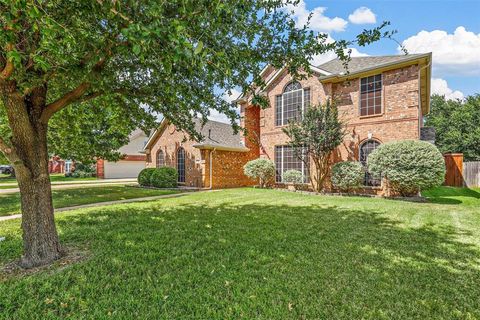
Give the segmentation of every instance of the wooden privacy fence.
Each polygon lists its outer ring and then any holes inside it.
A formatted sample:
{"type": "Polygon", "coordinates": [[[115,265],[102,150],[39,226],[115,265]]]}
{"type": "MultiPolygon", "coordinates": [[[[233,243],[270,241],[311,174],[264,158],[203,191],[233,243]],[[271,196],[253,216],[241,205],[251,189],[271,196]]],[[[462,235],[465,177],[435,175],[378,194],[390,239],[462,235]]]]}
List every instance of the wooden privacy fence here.
{"type": "Polygon", "coordinates": [[[464,185],[467,187],[480,187],[480,161],[475,161],[471,162],[464,162],[463,165],[463,173],[464,185]]]}
{"type": "Polygon", "coordinates": [[[450,154],[444,154],[445,163],[446,169],[445,182],[444,184],[448,186],[461,187],[480,187],[480,161],[467,162],[463,162],[463,154],[459,153],[454,153],[450,154]]]}
{"type": "Polygon", "coordinates": [[[459,187],[464,187],[463,170],[463,154],[459,153],[451,153],[449,154],[444,154],[445,163],[446,169],[445,182],[444,184],[448,186],[459,187]]]}

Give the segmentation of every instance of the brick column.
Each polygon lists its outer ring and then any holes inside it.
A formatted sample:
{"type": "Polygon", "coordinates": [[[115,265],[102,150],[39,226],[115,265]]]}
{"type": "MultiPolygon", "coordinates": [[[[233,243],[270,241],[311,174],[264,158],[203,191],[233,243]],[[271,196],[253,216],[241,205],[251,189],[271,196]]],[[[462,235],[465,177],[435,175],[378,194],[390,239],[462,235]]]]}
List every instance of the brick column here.
{"type": "Polygon", "coordinates": [[[97,159],[96,165],[97,177],[99,179],[103,179],[105,178],[104,173],[104,160],[102,159],[97,159]]]}

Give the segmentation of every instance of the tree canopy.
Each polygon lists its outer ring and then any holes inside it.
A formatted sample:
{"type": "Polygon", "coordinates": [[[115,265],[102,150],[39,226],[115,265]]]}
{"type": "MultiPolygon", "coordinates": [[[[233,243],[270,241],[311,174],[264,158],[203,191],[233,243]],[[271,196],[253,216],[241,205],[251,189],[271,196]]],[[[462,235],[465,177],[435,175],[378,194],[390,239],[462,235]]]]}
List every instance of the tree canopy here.
{"type": "MultiPolygon", "coordinates": [[[[166,1],[150,0],[133,1],[101,0],[51,1],[47,0],[0,0],[0,118],[0,150],[14,166],[21,193],[24,252],[21,264],[26,268],[49,263],[64,255],[55,227],[47,158],[53,153],[68,157],[119,157],[113,151],[126,141],[128,134],[136,127],[146,129],[155,127],[156,114],[161,114],[179,129],[185,130],[196,138],[193,117],[207,117],[211,108],[223,113],[233,121],[238,117],[235,108],[222,98],[223,93],[239,87],[244,94],[251,94],[256,103],[266,107],[267,100],[256,92],[265,85],[259,75],[266,63],[278,67],[286,65],[291,75],[298,77],[309,71],[309,62],[313,56],[333,50],[345,61],[348,41],[326,42],[328,35],[314,33],[306,28],[297,28],[291,14],[283,7],[288,3],[298,4],[298,0],[170,0],[166,1]]],[[[376,28],[364,31],[353,41],[362,46],[392,34],[383,30],[385,23],[376,28]]]]}
{"type": "MultiPolygon", "coordinates": [[[[313,33],[307,29],[297,29],[289,13],[284,9],[285,1],[267,0],[208,1],[180,0],[162,2],[154,1],[74,1],[64,2],[52,1],[0,0],[1,23],[4,27],[0,29],[0,66],[4,66],[2,74],[15,82],[20,95],[27,96],[42,87],[47,87],[46,100],[47,108],[42,113],[43,122],[52,118],[49,135],[50,151],[65,157],[85,158],[95,156],[115,158],[119,156],[113,151],[126,142],[127,135],[136,127],[147,129],[154,127],[155,115],[160,113],[177,126],[195,135],[192,116],[206,117],[211,109],[215,109],[234,119],[238,113],[222,98],[223,92],[238,88],[246,92],[263,84],[259,76],[261,68],[268,63],[278,66],[288,63],[290,73],[297,74],[300,69],[307,70],[312,56],[331,50],[344,57],[344,49],[352,42],[344,41],[326,44],[326,35],[313,33]],[[67,111],[62,109],[70,103],[75,103],[67,111]]],[[[363,32],[354,41],[361,45],[365,45],[391,33],[380,31],[385,25],[363,32]]],[[[2,121],[2,137],[8,136],[8,121],[2,121]]]]}
{"type": "Polygon", "coordinates": [[[448,100],[443,96],[433,95],[431,99],[431,109],[429,114],[426,118],[425,126],[430,127],[434,127],[436,132],[436,145],[442,153],[453,152],[460,152],[464,154],[464,159],[468,161],[480,161],[480,95],[478,94],[466,98],[465,100],[448,100]]]}

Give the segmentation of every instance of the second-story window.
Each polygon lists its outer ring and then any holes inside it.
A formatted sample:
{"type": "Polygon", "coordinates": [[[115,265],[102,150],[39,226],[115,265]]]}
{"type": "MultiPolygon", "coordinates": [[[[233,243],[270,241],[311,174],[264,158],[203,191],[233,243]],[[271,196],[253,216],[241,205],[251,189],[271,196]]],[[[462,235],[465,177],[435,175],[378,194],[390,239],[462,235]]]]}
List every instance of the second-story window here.
{"type": "Polygon", "coordinates": [[[361,78],[360,91],[360,116],[378,115],[382,113],[382,75],[378,74],[370,77],[361,78]]]}
{"type": "Polygon", "coordinates": [[[298,120],[301,118],[303,111],[310,103],[310,88],[302,88],[300,82],[291,82],[286,85],[282,94],[275,97],[275,122],[276,126],[287,125],[289,120],[298,120]]]}

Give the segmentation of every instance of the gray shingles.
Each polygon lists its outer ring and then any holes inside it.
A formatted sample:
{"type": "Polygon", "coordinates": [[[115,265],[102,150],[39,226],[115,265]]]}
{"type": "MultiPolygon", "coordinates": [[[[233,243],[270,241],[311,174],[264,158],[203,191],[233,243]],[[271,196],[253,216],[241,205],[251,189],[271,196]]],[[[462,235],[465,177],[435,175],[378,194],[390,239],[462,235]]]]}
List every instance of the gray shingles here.
{"type": "Polygon", "coordinates": [[[203,140],[198,142],[197,146],[203,146],[207,145],[214,146],[232,148],[245,149],[245,146],[243,144],[241,135],[239,133],[235,134],[233,129],[231,125],[215,121],[209,120],[202,127],[202,121],[199,119],[194,119],[195,123],[196,130],[202,134],[203,140]]]}
{"type": "MultiPolygon", "coordinates": [[[[376,56],[358,57],[352,57],[348,65],[348,72],[355,73],[363,70],[381,66],[392,63],[400,62],[424,55],[425,54],[409,54],[407,55],[376,56]]],[[[344,66],[342,61],[337,58],[327,62],[318,66],[317,67],[333,74],[337,74],[346,73],[347,71],[344,66]]]]}

